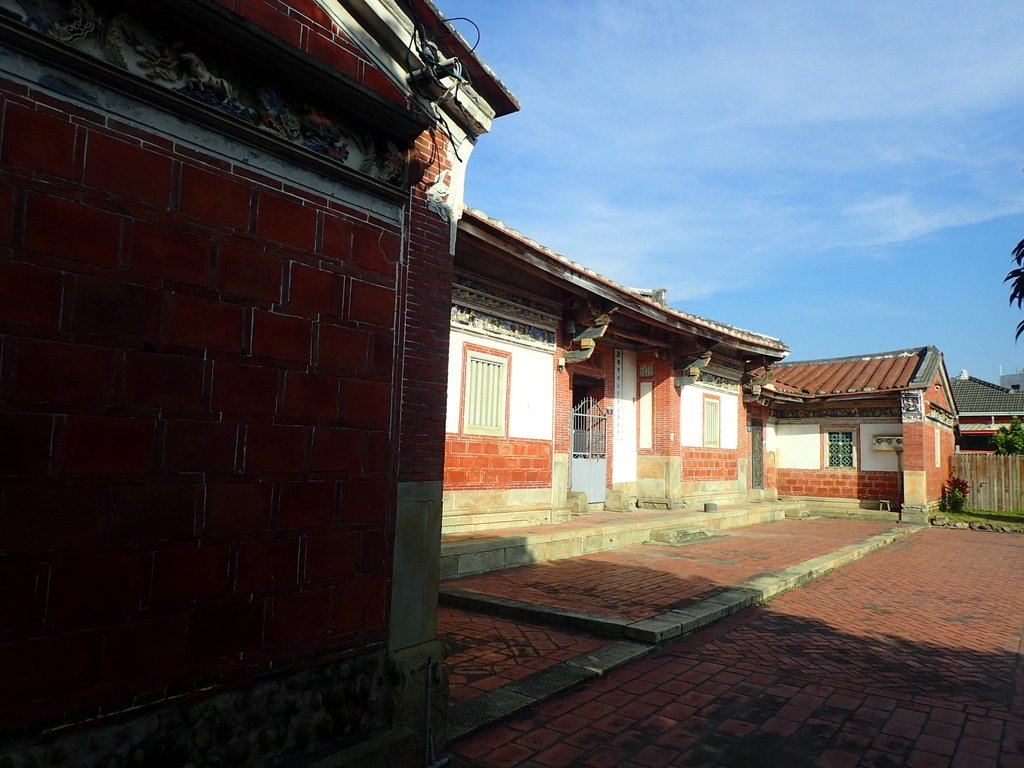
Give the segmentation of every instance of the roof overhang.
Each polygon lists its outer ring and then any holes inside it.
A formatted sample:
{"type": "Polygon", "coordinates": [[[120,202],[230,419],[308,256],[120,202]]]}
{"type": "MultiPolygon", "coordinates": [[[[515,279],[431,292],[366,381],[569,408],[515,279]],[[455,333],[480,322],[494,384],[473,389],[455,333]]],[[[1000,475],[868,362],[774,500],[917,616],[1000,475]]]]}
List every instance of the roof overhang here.
{"type": "MultiPolygon", "coordinates": [[[[544,280],[558,284],[581,296],[600,298],[618,314],[669,334],[685,334],[699,337],[706,348],[722,345],[730,349],[739,357],[768,365],[784,358],[790,351],[781,341],[674,311],[630,291],[579,265],[557,256],[507,229],[471,211],[466,211],[458,224],[460,237],[468,237],[479,248],[490,256],[510,262],[544,280]]],[[[657,339],[619,329],[612,323],[607,334],[640,344],[659,346],[657,339]]]]}

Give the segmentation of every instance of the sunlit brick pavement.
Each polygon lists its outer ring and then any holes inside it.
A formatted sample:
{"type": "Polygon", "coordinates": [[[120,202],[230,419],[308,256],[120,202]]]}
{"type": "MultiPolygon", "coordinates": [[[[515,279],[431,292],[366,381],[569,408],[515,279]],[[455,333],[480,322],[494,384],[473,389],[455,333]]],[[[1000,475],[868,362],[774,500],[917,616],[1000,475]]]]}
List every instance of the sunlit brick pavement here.
{"type": "Polygon", "coordinates": [[[1024,680],[1018,662],[1024,615],[1024,536],[928,529],[771,602],[768,606],[738,615],[653,657],[625,666],[601,680],[554,699],[532,712],[455,744],[454,759],[458,766],[724,766],[833,767],[901,766],[1024,767],[1024,680]]]}
{"type": "Polygon", "coordinates": [[[625,619],[642,619],[661,612],[695,596],[764,573],[777,571],[893,527],[893,523],[821,519],[817,520],[787,520],[727,530],[725,537],[678,547],[646,545],[547,562],[446,581],[444,585],[547,606],[625,619]]]}
{"type": "Polygon", "coordinates": [[[451,651],[446,661],[449,671],[450,694],[453,703],[468,700],[484,692],[524,678],[533,673],[606,645],[610,641],[554,628],[472,613],[442,606],[439,610],[439,621],[444,639],[451,651]]]}

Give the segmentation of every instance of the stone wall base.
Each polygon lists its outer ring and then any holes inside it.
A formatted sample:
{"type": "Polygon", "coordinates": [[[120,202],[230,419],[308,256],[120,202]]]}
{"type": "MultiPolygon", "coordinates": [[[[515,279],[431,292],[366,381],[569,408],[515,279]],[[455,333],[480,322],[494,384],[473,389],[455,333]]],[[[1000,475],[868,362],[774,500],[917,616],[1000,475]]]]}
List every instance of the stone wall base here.
{"type": "MultiPolygon", "coordinates": [[[[449,681],[444,661],[447,655],[447,647],[440,641],[434,640],[413,647],[391,652],[388,665],[393,679],[392,698],[394,727],[411,730],[419,735],[422,756],[430,745],[438,753],[447,745],[448,729],[449,681]]],[[[396,766],[405,764],[391,763],[396,766]]]]}
{"type": "Polygon", "coordinates": [[[900,511],[900,522],[912,524],[929,525],[929,507],[926,505],[904,505],[900,511]]]}
{"type": "MultiPolygon", "coordinates": [[[[112,715],[87,724],[77,724],[0,742],[0,767],[5,768],[33,768],[50,765],[89,766],[112,768],[178,765],[196,768],[243,766],[254,768],[301,764],[315,754],[351,744],[354,750],[363,740],[371,740],[388,727],[391,680],[387,674],[384,650],[292,673],[278,675],[245,687],[170,705],[158,705],[112,715]]],[[[417,765],[393,762],[386,765],[417,765]]]]}

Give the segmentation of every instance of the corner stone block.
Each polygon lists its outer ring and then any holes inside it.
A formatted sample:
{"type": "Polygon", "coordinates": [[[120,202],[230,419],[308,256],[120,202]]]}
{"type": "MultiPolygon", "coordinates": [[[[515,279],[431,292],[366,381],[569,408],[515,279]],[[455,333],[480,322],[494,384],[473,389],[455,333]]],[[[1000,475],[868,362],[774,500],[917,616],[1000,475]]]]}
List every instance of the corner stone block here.
{"type": "Polygon", "coordinates": [[[900,512],[900,522],[908,524],[925,525],[929,525],[929,515],[927,506],[909,505],[904,505],[900,512]]]}

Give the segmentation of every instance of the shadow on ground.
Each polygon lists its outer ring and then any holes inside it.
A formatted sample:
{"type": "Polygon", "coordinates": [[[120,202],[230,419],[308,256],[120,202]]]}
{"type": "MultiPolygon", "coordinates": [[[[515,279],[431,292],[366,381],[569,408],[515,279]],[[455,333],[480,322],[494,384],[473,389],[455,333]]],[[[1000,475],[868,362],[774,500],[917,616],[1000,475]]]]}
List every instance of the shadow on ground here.
{"type": "Polygon", "coordinates": [[[754,608],[666,649],[660,655],[631,664],[590,685],[565,694],[520,717],[455,745],[456,765],[484,767],[547,764],[532,761],[530,745],[546,739],[563,747],[567,765],[671,764],[675,765],[798,768],[811,765],[860,766],[947,765],[957,758],[965,764],[998,765],[1001,754],[1020,761],[1024,751],[1024,708],[1014,689],[1020,675],[1017,654],[947,646],[884,634],[865,636],[843,632],[825,622],[776,613],[769,608],[754,608]],[[519,748],[525,762],[508,760],[519,748]],[[577,713],[575,722],[563,716],[577,713]]]}
{"type": "MultiPolygon", "coordinates": [[[[998,534],[932,531],[916,546],[917,535],[883,550],[899,557],[870,558],[760,606],[741,612],[691,636],[459,742],[452,747],[456,766],[485,768],[566,765],[583,766],[656,765],[797,768],[811,765],[861,768],[928,765],[1024,766],[1024,677],[1017,652],[1024,615],[1024,575],[1019,567],[1021,548],[1016,537],[998,538],[998,534]],[[941,551],[929,547],[937,541],[948,542],[941,551]],[[982,544],[969,561],[962,554],[982,544]]],[[[658,571],[638,578],[657,577],[670,589],[699,593],[721,588],[707,579],[673,579],[658,571]]]]}

